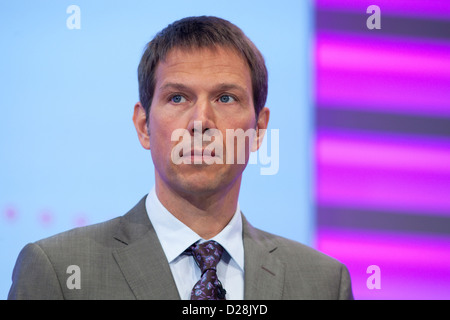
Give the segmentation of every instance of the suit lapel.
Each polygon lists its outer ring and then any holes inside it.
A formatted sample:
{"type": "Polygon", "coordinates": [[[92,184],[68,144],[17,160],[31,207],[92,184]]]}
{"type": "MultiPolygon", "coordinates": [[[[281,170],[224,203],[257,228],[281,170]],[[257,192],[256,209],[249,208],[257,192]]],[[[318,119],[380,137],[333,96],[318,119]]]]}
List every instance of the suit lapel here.
{"type": "Polygon", "coordinates": [[[276,300],[282,298],[284,284],[285,268],[284,264],[277,258],[272,253],[277,250],[277,246],[265,238],[261,232],[251,226],[243,216],[243,237],[245,257],[244,266],[245,264],[245,287],[244,298],[247,300],[276,300]]]}
{"type": "MultiPolygon", "coordinates": [[[[120,247],[114,251],[113,255],[127,282],[137,299],[153,299],[176,300],[180,299],[178,291],[165,255],[145,209],[145,197],[123,217],[114,237],[120,243],[120,247]]],[[[284,283],[285,267],[283,263],[271,253],[278,249],[275,244],[266,238],[262,232],[252,227],[242,215],[243,223],[243,230],[245,282],[244,300],[274,300],[282,298],[284,283]]]]}
{"type": "Polygon", "coordinates": [[[132,210],[123,217],[120,226],[116,232],[115,239],[124,244],[113,252],[114,257],[120,268],[127,282],[137,299],[162,299],[167,300],[180,299],[168,262],[158,239],[155,231],[148,217],[145,207],[145,196],[132,210]]]}

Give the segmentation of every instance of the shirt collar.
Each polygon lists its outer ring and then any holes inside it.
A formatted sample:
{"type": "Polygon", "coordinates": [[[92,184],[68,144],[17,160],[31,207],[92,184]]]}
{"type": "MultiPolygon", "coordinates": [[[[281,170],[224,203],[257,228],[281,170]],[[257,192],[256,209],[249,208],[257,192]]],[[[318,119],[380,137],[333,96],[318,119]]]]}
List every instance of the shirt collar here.
{"type": "MultiPolygon", "coordinates": [[[[154,228],[169,263],[176,259],[181,254],[192,244],[200,240],[201,242],[206,241],[174,216],[165,208],[159,200],[156,194],[155,188],[152,188],[146,199],[146,209],[150,220],[154,228]]],[[[242,234],[242,219],[239,204],[238,204],[234,215],[226,227],[218,234],[210,240],[214,240],[221,244],[231,257],[238,265],[244,271],[244,256],[242,234]]]]}

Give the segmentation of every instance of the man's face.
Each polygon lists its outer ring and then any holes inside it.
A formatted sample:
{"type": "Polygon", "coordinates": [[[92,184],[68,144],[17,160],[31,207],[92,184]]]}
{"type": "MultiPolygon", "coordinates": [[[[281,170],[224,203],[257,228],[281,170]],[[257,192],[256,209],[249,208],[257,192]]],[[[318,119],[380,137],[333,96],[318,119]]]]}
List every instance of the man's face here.
{"type": "MultiPolygon", "coordinates": [[[[226,129],[241,129],[245,131],[258,128],[254,110],[251,77],[249,67],[240,55],[233,50],[219,47],[215,50],[207,49],[194,49],[189,51],[180,49],[171,50],[164,61],[160,62],[156,70],[155,89],[148,120],[148,147],[151,151],[154,164],[156,185],[162,184],[181,194],[205,195],[228,189],[240,183],[241,175],[248,161],[248,150],[245,156],[245,163],[238,164],[236,160],[227,162],[226,129]],[[205,136],[214,131],[222,133],[223,141],[223,163],[206,164],[207,157],[199,152],[198,144],[194,147],[194,138],[205,136]],[[180,140],[172,141],[172,133],[182,128],[191,135],[192,142],[189,146],[192,152],[182,154],[190,163],[174,163],[172,152],[180,140]]],[[[262,124],[267,126],[268,114],[264,108],[262,124]]],[[[200,149],[204,149],[214,138],[203,142],[200,149]]],[[[253,144],[256,138],[250,137],[247,142],[253,144]]],[[[234,154],[235,159],[239,151],[235,147],[234,154]]]]}

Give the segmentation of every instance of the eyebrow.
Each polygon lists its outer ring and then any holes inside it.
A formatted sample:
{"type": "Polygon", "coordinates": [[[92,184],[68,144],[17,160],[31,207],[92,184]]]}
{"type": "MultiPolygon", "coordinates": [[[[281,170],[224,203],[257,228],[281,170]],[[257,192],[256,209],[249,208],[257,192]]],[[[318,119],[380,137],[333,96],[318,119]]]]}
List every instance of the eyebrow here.
{"type": "Polygon", "coordinates": [[[160,86],[159,89],[161,91],[169,89],[173,89],[181,91],[184,91],[189,89],[186,85],[179,83],[168,82],[160,86]]]}
{"type": "MultiPolygon", "coordinates": [[[[221,83],[213,87],[213,91],[224,91],[235,90],[239,91],[244,94],[246,94],[247,90],[243,87],[239,85],[232,83],[221,83]]],[[[168,90],[166,89],[171,89],[179,91],[190,91],[191,89],[187,86],[181,83],[171,82],[167,82],[160,86],[159,89],[161,91],[168,90]]]]}

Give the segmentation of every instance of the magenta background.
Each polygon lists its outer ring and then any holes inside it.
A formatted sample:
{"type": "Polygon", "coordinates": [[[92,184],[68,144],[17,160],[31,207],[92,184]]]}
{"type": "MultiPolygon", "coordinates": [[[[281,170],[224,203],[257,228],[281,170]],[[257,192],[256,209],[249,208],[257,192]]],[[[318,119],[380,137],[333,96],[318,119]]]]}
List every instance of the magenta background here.
{"type": "Polygon", "coordinates": [[[355,299],[450,299],[450,1],[364,1],[316,0],[315,62],[316,158],[317,249],[347,264],[352,277],[355,299]],[[370,15],[364,10],[373,3],[381,8],[381,30],[369,30],[364,23],[370,15]],[[366,283],[369,275],[366,271],[369,265],[378,265],[381,271],[381,289],[368,289],[366,283]]]}

